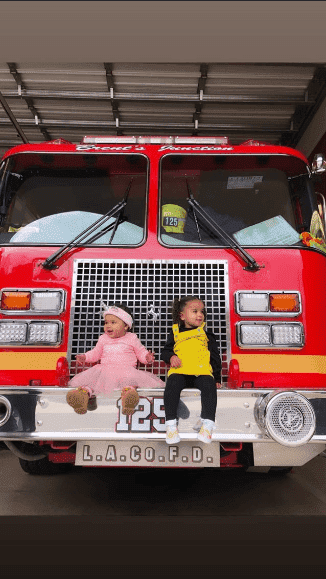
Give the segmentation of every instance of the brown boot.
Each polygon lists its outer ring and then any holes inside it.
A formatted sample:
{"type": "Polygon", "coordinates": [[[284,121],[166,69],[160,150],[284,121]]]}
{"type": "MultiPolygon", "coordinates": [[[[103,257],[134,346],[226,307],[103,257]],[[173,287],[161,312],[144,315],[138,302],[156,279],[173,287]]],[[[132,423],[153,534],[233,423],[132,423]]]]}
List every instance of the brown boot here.
{"type": "Polygon", "coordinates": [[[97,409],[97,400],[95,395],[92,395],[89,399],[88,405],[87,408],[88,411],[92,411],[97,409]]]}
{"type": "Polygon", "coordinates": [[[124,387],[121,392],[122,408],[122,414],[127,415],[132,415],[134,412],[135,408],[138,404],[139,400],[139,396],[135,388],[131,386],[129,387],[124,387]]]}
{"type": "Polygon", "coordinates": [[[78,414],[86,414],[89,400],[89,395],[88,391],[82,388],[77,388],[79,389],[72,390],[68,392],[66,398],[67,402],[74,410],[78,414]]]}

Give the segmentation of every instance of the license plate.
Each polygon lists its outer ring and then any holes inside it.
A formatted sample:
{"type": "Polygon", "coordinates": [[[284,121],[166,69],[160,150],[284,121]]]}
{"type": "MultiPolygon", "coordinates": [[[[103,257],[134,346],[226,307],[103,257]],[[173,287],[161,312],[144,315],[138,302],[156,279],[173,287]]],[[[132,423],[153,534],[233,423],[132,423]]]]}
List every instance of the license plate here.
{"type": "Polygon", "coordinates": [[[163,441],[136,441],[132,443],[129,441],[78,441],[77,446],[75,465],[80,466],[131,466],[164,467],[220,467],[220,457],[219,444],[214,442],[209,444],[188,441],[182,442],[177,445],[168,445],[163,441]]]}

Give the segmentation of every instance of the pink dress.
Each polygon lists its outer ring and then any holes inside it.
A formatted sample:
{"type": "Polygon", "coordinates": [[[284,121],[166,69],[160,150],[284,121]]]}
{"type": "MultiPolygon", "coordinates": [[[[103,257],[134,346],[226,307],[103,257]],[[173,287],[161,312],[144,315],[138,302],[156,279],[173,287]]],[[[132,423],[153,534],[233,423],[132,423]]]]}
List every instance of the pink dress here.
{"type": "Polygon", "coordinates": [[[136,369],[137,360],[146,365],[146,356],[149,352],[141,343],[136,334],[128,331],[125,335],[119,338],[112,338],[105,334],[101,335],[95,347],[86,353],[86,362],[94,363],[100,360],[100,363],[76,375],[69,381],[68,385],[75,388],[86,387],[90,394],[103,393],[110,393],[116,389],[121,389],[126,386],[136,386],[142,388],[165,388],[165,383],[152,373],[136,369]]]}

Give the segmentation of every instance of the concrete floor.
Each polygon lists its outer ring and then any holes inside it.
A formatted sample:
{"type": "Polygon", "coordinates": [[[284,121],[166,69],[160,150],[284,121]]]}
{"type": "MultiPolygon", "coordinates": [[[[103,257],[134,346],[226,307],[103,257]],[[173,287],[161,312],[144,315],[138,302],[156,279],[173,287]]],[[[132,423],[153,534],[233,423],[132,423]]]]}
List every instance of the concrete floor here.
{"type": "Polygon", "coordinates": [[[0,516],[25,515],[125,515],[169,516],[182,515],[205,516],[248,515],[326,515],[326,459],[320,455],[304,466],[294,468],[291,474],[282,477],[268,474],[246,473],[236,470],[228,471],[209,469],[198,470],[97,468],[88,468],[76,467],[69,473],[52,476],[33,476],[23,472],[16,457],[6,450],[1,450],[0,455],[1,466],[0,473],[0,516]]]}

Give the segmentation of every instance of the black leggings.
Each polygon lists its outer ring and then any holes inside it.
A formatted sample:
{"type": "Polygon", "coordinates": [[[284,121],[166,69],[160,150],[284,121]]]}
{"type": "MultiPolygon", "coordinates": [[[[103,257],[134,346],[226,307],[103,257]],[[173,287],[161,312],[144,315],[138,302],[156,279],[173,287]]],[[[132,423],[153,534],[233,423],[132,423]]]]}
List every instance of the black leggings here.
{"type": "Polygon", "coordinates": [[[177,419],[177,410],[181,392],[183,389],[194,388],[201,390],[201,403],[202,407],[201,414],[201,418],[215,421],[215,417],[217,402],[216,382],[212,376],[204,375],[199,376],[178,374],[171,374],[167,380],[164,395],[164,403],[165,407],[166,421],[177,419]]]}

